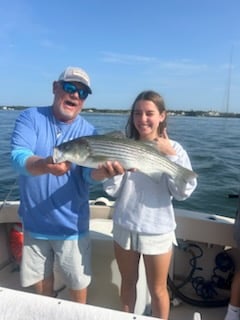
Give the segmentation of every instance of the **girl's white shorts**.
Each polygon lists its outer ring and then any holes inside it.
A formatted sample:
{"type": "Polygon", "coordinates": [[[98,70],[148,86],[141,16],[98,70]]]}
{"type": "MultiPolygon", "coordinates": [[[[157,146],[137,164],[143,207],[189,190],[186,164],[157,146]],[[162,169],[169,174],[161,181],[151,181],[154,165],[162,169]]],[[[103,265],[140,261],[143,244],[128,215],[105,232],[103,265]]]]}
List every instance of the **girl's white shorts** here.
{"type": "Polygon", "coordinates": [[[177,239],[176,241],[175,231],[170,232],[166,234],[152,234],[154,235],[144,233],[140,233],[128,230],[119,225],[115,224],[113,226],[113,235],[114,241],[118,243],[123,249],[136,251],[142,254],[151,255],[156,255],[166,253],[172,249],[173,245],[177,245],[177,239]]]}

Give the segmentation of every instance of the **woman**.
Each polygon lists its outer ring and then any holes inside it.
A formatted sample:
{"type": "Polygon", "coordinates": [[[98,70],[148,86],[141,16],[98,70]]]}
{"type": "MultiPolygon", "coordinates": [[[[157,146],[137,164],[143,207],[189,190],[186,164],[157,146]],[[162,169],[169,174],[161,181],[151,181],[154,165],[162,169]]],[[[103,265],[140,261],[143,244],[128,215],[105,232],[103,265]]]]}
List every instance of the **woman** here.
{"type": "MultiPolygon", "coordinates": [[[[196,187],[197,183],[195,179],[184,185],[178,185],[171,177],[164,174],[160,176],[158,181],[154,180],[138,171],[129,171],[105,181],[104,188],[107,193],[116,199],[113,217],[114,224],[113,231],[115,254],[121,276],[121,299],[124,312],[134,312],[136,297],[136,286],[138,278],[138,269],[140,256],[143,255],[146,273],[147,282],[151,297],[152,316],[167,319],[169,315],[169,297],[167,287],[167,279],[172,253],[173,244],[176,244],[175,231],[176,225],[172,201],[173,197],[178,200],[183,200],[189,197],[196,187]]],[[[187,154],[180,144],[168,138],[166,127],[167,114],[163,98],[157,93],[153,91],[144,91],[138,95],[132,106],[131,113],[126,128],[126,134],[128,138],[154,143],[161,153],[174,162],[191,170],[191,164],[187,154]]]]}

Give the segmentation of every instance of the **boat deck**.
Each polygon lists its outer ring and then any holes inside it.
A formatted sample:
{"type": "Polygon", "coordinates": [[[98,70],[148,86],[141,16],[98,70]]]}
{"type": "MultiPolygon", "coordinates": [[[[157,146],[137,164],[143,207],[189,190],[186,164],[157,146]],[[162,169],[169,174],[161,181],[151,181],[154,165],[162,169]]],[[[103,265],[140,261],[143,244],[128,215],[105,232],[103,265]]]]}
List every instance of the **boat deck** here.
{"type": "MultiPolygon", "coordinates": [[[[120,310],[120,300],[119,296],[120,280],[120,276],[113,250],[112,227],[112,207],[97,205],[92,205],[91,210],[90,230],[92,243],[92,268],[93,274],[92,281],[88,291],[89,305],[96,308],[102,307],[103,313],[107,310],[112,310],[113,314],[109,313],[105,318],[100,316],[101,312],[93,317],[74,317],[88,320],[125,319],[139,320],[148,318],[149,303],[150,299],[146,283],[144,267],[140,260],[140,274],[137,291],[136,314],[129,318],[121,315],[121,317],[114,315],[114,310],[120,310]],[[146,313],[146,316],[140,316],[146,313]]],[[[183,247],[179,241],[178,251],[175,247],[170,275],[174,275],[175,279],[182,277],[186,278],[190,271],[189,262],[193,256],[183,248],[189,243],[198,244],[203,250],[204,254],[199,260],[198,266],[202,268],[200,275],[202,275],[207,279],[211,276],[215,264],[214,259],[218,253],[228,248],[234,248],[227,251],[234,256],[239,256],[237,252],[235,254],[233,234],[233,219],[213,215],[209,215],[181,210],[176,210],[177,214],[176,218],[178,226],[177,231],[177,236],[178,240],[182,240],[183,247]]],[[[33,290],[30,288],[23,289],[20,285],[19,273],[11,262],[7,263],[10,258],[8,240],[8,231],[12,223],[18,222],[17,209],[17,203],[4,205],[0,211],[0,316],[1,320],[22,319],[27,320],[24,318],[19,318],[15,308],[9,307],[9,312],[13,312],[12,317],[3,317],[1,310],[7,306],[2,302],[12,298],[13,303],[21,301],[23,294],[29,294],[29,303],[39,305],[45,306],[45,300],[38,295],[33,294],[33,290]]],[[[191,305],[182,301],[177,298],[172,301],[169,320],[223,320],[226,312],[227,307],[205,308],[191,305]],[[202,317],[195,316],[194,319],[193,315],[198,312],[202,317]]],[[[67,289],[62,289],[56,298],[46,298],[51,309],[55,305],[57,300],[62,305],[67,305],[69,312],[69,317],[65,317],[66,320],[72,319],[71,308],[67,289]]],[[[61,289],[64,283],[57,276],[56,290],[61,289]]],[[[28,319],[46,320],[46,318],[36,316],[28,319]]],[[[186,287],[188,297],[194,297],[188,287],[186,287]]],[[[240,267],[240,261],[235,265],[240,267]]],[[[47,318],[54,319],[52,316],[47,318]]],[[[26,314],[28,313],[26,305],[26,314]]],[[[58,319],[62,319],[61,315],[58,319]]],[[[229,290],[227,294],[229,297],[229,290]]]]}
{"type": "MultiPolygon", "coordinates": [[[[201,320],[223,320],[226,312],[226,307],[212,308],[203,308],[189,305],[179,300],[178,299],[179,305],[175,306],[171,305],[170,317],[169,320],[194,320],[193,316],[195,312],[201,313],[201,320]]],[[[0,285],[1,283],[0,291],[1,293],[1,287],[4,288],[13,289],[19,291],[23,291],[29,293],[34,293],[33,288],[25,288],[23,289],[20,285],[19,276],[19,272],[15,269],[13,264],[10,264],[0,271],[0,285]]],[[[61,286],[60,289],[56,298],[58,300],[65,300],[69,301],[68,292],[64,287],[61,291],[61,286]]],[[[2,318],[1,316],[1,320],[9,320],[12,318],[2,318]]],[[[14,319],[17,320],[18,318],[14,311],[14,319]]],[[[1,298],[0,300],[0,314],[1,312],[1,298]]],[[[115,320],[114,317],[108,319],[115,320]]],[[[140,319],[137,317],[133,318],[134,319],[140,319]]],[[[196,317],[196,320],[200,319],[196,317]]]]}

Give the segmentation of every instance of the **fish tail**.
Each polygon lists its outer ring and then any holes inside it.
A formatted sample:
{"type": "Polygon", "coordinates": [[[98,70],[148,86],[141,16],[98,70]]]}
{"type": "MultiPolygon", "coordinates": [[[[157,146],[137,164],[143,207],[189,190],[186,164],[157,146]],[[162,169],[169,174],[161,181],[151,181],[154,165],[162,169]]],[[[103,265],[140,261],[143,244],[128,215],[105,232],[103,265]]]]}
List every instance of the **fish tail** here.
{"type": "Polygon", "coordinates": [[[180,174],[176,177],[176,179],[181,185],[185,185],[190,182],[197,178],[198,175],[195,172],[190,170],[186,168],[181,168],[180,174]]]}

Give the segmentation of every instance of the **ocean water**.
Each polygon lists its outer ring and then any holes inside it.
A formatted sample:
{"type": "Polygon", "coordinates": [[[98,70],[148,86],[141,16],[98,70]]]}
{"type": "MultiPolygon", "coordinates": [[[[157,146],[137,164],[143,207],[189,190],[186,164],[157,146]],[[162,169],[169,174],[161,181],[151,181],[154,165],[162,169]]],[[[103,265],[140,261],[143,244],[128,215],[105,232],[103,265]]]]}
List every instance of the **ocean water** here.
{"type": "MultiPolygon", "coordinates": [[[[239,137],[240,127],[240,119],[229,118],[196,117],[174,116],[168,117],[168,133],[171,138],[180,142],[187,151],[191,160],[194,171],[198,173],[198,187],[189,199],[182,201],[174,201],[175,207],[182,208],[205,213],[211,213],[231,217],[235,217],[237,206],[237,199],[229,197],[229,195],[238,194],[240,190],[240,141],[239,137]]],[[[1,110],[0,115],[1,119],[0,126],[0,200],[15,200],[19,199],[19,192],[17,182],[17,176],[10,164],[10,140],[15,120],[20,111],[9,111],[1,110]]],[[[118,114],[84,113],[82,115],[93,124],[94,124],[100,133],[104,133],[116,130],[124,131],[128,115],[118,114]]],[[[97,197],[106,195],[100,186],[91,188],[90,196],[93,200],[97,197]]]]}

